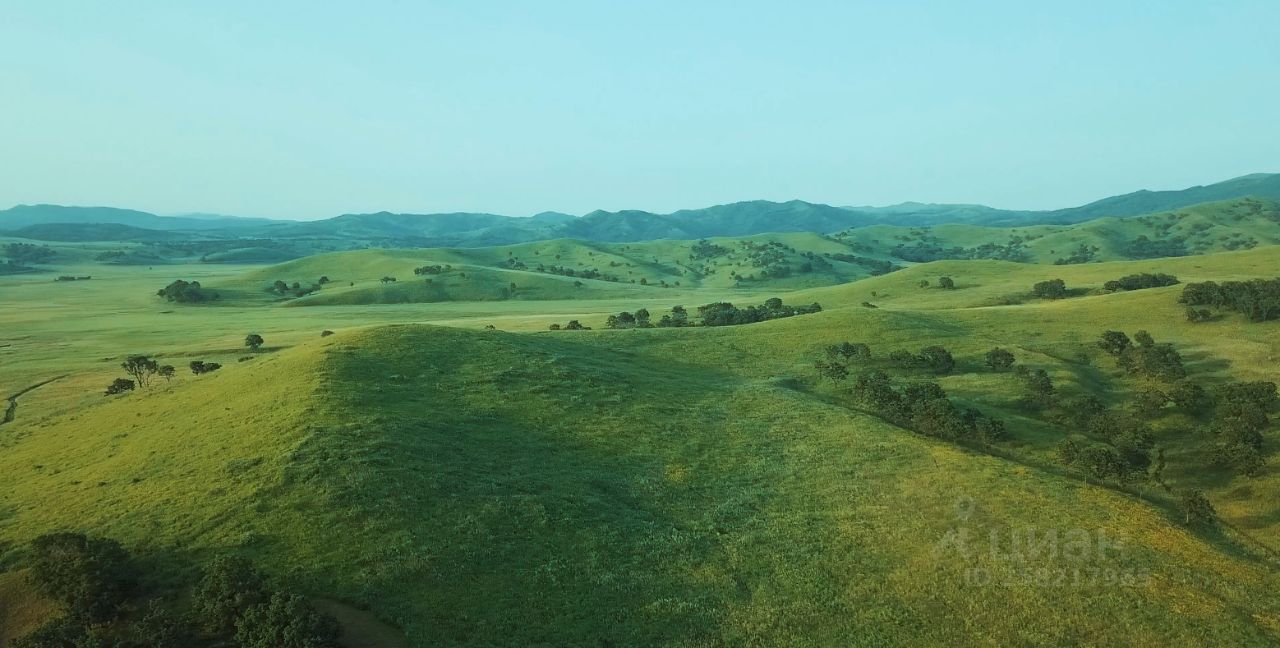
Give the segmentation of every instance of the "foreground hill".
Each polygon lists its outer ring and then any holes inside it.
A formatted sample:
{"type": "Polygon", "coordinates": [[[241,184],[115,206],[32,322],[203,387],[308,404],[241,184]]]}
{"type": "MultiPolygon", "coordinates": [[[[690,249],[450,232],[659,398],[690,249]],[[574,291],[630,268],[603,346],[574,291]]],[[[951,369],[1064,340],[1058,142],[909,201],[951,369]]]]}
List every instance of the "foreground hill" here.
{"type": "Polygon", "coordinates": [[[5,429],[0,464],[0,530],[17,560],[19,543],[43,531],[73,526],[121,538],[134,550],[178,571],[191,559],[228,549],[254,558],[278,577],[312,594],[357,603],[402,626],[414,645],[554,644],[559,645],[913,645],[963,642],[1157,644],[1203,640],[1244,645],[1278,638],[1275,573],[1216,538],[1192,534],[1147,502],[1059,475],[925,439],[796,390],[776,378],[766,358],[842,337],[851,326],[883,326],[853,310],[737,329],[524,335],[427,327],[388,327],[333,336],[215,374],[123,397],[32,428],[5,429]],[[951,544],[960,528],[981,539],[1029,527],[1084,530],[1123,542],[1083,558],[1083,566],[1135,576],[1063,590],[1023,580],[975,587],[966,575],[974,568],[1011,568],[985,547],[966,555],[951,544]],[[640,344],[618,349],[617,335],[628,335],[640,344]],[[743,362],[740,348],[768,350],[743,362]]]}

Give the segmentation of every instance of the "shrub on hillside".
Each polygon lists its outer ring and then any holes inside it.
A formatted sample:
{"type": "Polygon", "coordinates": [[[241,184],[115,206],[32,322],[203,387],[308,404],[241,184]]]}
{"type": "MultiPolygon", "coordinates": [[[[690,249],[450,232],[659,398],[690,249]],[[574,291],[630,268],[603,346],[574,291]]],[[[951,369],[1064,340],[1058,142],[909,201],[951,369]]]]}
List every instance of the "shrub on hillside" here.
{"type": "Polygon", "coordinates": [[[116,378],[107,388],[104,395],[110,396],[124,393],[132,391],[137,387],[134,381],[126,378],[116,378]]]}
{"type": "Polygon", "coordinates": [[[993,370],[998,371],[1009,369],[1015,362],[1015,358],[1012,353],[1002,348],[996,347],[989,351],[985,356],[985,364],[993,370]]]}
{"type": "Polygon", "coordinates": [[[1032,293],[1036,298],[1051,299],[1059,299],[1067,296],[1068,292],[1065,283],[1062,279],[1053,279],[1039,282],[1033,285],[1032,293]]]}
{"type": "Polygon", "coordinates": [[[193,374],[198,375],[215,371],[221,368],[220,363],[210,362],[206,362],[199,360],[189,362],[189,366],[193,374]]]}

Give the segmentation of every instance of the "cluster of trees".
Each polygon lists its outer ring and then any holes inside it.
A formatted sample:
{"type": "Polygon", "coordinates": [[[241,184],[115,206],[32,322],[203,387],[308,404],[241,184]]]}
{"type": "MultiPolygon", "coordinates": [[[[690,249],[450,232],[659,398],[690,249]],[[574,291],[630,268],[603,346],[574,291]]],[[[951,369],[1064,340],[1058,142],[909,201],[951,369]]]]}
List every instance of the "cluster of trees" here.
{"type": "Polygon", "coordinates": [[[133,379],[119,378],[115,379],[105,391],[105,395],[114,395],[132,391],[137,387],[147,387],[155,377],[162,377],[167,382],[175,376],[175,368],[171,365],[160,365],[159,362],[145,355],[130,355],[120,366],[133,379]]]}
{"type": "Polygon", "coordinates": [[[615,315],[609,315],[606,319],[606,328],[615,329],[638,328],[650,328],[653,326],[650,321],[651,316],[649,311],[645,308],[641,308],[633,312],[621,312],[615,315]]]}
{"type": "Polygon", "coordinates": [[[732,303],[720,302],[698,306],[697,313],[702,326],[721,326],[745,324],[820,312],[822,307],[816,302],[807,306],[793,306],[785,305],[780,298],[769,298],[760,306],[735,307],[732,303]]]}
{"type": "Polygon", "coordinates": [[[851,392],[854,398],[887,420],[925,435],[957,441],[977,441],[989,443],[1003,439],[1005,435],[1004,421],[989,417],[975,410],[959,406],[950,400],[941,386],[934,382],[915,382],[899,384],[881,370],[871,370],[861,374],[855,379],[851,392]]]}
{"type": "Polygon", "coordinates": [[[1067,256],[1058,258],[1054,262],[1055,265],[1062,265],[1081,264],[1088,263],[1095,260],[1096,254],[1101,250],[1096,246],[1092,246],[1086,243],[1080,243],[1078,247],[1067,256]]]}
{"type": "Polygon", "coordinates": [[[547,266],[540,264],[534,269],[538,272],[563,276],[607,281],[614,282],[622,282],[621,278],[615,275],[600,272],[598,269],[593,268],[576,270],[565,266],[547,266]]]}
{"type": "Polygon", "coordinates": [[[414,274],[419,276],[426,275],[438,275],[452,270],[452,265],[431,265],[427,266],[418,267],[413,270],[414,274]]]}
{"type": "Polygon", "coordinates": [[[83,276],[67,275],[61,275],[55,279],[55,281],[64,282],[70,281],[91,280],[92,277],[88,275],[83,276]]]}
{"type": "Polygon", "coordinates": [[[549,325],[549,330],[557,331],[558,330],[590,330],[590,327],[583,326],[578,320],[574,319],[575,320],[569,320],[567,324],[562,327],[559,323],[553,323],[549,325]]]}
{"type": "Polygon", "coordinates": [[[157,291],[157,295],[169,301],[181,303],[199,303],[215,300],[219,298],[218,292],[203,289],[198,281],[187,281],[179,279],[157,291]]]}
{"type": "Polygon", "coordinates": [[[696,242],[691,248],[689,256],[690,260],[695,260],[720,257],[729,253],[729,249],[713,243],[705,239],[696,242]]]}
{"type": "Polygon", "coordinates": [[[262,574],[244,559],[223,557],[208,564],[189,598],[178,592],[145,592],[141,583],[147,581],[138,561],[116,541],[73,533],[56,533],[37,537],[31,544],[29,577],[34,588],[60,605],[63,615],[13,643],[14,648],[186,648],[204,645],[229,645],[229,641],[239,648],[337,648],[338,621],[312,607],[303,596],[271,588],[262,574]],[[142,613],[124,614],[125,609],[137,607],[142,613]],[[145,605],[139,605],[146,594],[153,594],[145,605]]]}
{"type": "Polygon", "coordinates": [[[855,255],[844,253],[827,253],[826,257],[839,261],[860,265],[868,269],[869,273],[873,276],[879,276],[903,269],[902,266],[896,264],[890,261],[855,255]]]}
{"type": "Polygon", "coordinates": [[[1052,279],[1035,283],[1032,289],[1033,296],[1045,299],[1060,299],[1066,297],[1069,293],[1063,279],[1052,279]]]}
{"type": "MultiPolygon", "coordinates": [[[[279,295],[292,295],[295,297],[302,297],[320,290],[321,284],[313,284],[307,287],[303,287],[299,282],[295,281],[291,285],[281,280],[276,280],[273,284],[269,291],[279,295]]],[[[327,281],[327,276],[321,279],[327,281]]]]}
{"type": "Polygon", "coordinates": [[[53,249],[45,245],[38,245],[23,243],[9,243],[2,248],[0,256],[5,257],[12,265],[21,266],[43,263],[53,259],[56,255],[53,249]]]}
{"type": "Polygon", "coordinates": [[[214,362],[206,362],[202,360],[194,360],[189,363],[189,367],[194,375],[200,375],[216,371],[221,368],[221,364],[214,362]]]}
{"type": "Polygon", "coordinates": [[[1132,340],[1124,332],[1109,330],[1104,332],[1098,342],[1098,346],[1116,359],[1117,365],[1129,373],[1151,377],[1170,382],[1179,380],[1187,376],[1181,357],[1171,343],[1157,343],[1147,331],[1141,330],[1135,333],[1132,340]]]}
{"type": "Polygon", "coordinates": [[[632,312],[621,312],[615,315],[608,316],[606,320],[606,327],[611,329],[646,328],[658,327],[662,328],[683,327],[694,325],[690,320],[688,310],[683,306],[677,305],[672,307],[670,314],[664,314],[655,324],[651,319],[651,314],[645,307],[632,312]]]}
{"type": "Polygon", "coordinates": [[[1147,273],[1140,273],[1125,276],[1115,280],[1107,281],[1104,285],[1104,290],[1109,292],[1128,291],[1169,286],[1180,283],[1176,276],[1160,273],[1155,274],[1147,273]]]}
{"type": "Polygon", "coordinates": [[[1074,435],[1061,442],[1057,448],[1060,461],[1064,464],[1079,469],[1096,478],[1117,481],[1131,481],[1144,478],[1151,463],[1151,452],[1154,442],[1150,429],[1144,424],[1123,413],[1105,410],[1092,413],[1078,412],[1075,419],[1084,421],[1083,428],[1094,438],[1088,438],[1074,435]]]}
{"type": "Polygon", "coordinates": [[[1166,239],[1153,240],[1142,234],[1134,239],[1127,242],[1123,248],[1123,254],[1127,257],[1133,259],[1142,259],[1186,256],[1188,252],[1183,239],[1177,237],[1166,239]]]}
{"type": "Polygon", "coordinates": [[[893,366],[904,369],[921,369],[944,375],[950,373],[956,365],[955,359],[949,351],[942,346],[932,345],[922,349],[919,353],[914,354],[905,350],[897,350],[890,353],[888,359],[893,366]]]}
{"type": "Polygon", "coordinates": [[[1266,321],[1280,318],[1280,278],[1239,281],[1190,283],[1185,286],[1180,301],[1190,306],[1208,306],[1240,312],[1253,321],[1266,321]]]}
{"type": "Polygon", "coordinates": [[[1264,465],[1262,432],[1270,425],[1269,412],[1277,405],[1277,388],[1274,382],[1259,381],[1231,383],[1218,389],[1214,399],[1216,404],[1208,430],[1215,441],[1212,450],[1213,461],[1220,466],[1233,468],[1246,475],[1257,476],[1264,465]]]}
{"type": "Polygon", "coordinates": [[[1029,259],[1021,238],[1014,237],[1006,244],[987,242],[974,247],[968,248],[958,246],[946,247],[936,238],[927,236],[910,244],[898,244],[892,251],[893,256],[908,261],[921,263],[940,260],[958,260],[989,259],[1022,262],[1029,259]]]}

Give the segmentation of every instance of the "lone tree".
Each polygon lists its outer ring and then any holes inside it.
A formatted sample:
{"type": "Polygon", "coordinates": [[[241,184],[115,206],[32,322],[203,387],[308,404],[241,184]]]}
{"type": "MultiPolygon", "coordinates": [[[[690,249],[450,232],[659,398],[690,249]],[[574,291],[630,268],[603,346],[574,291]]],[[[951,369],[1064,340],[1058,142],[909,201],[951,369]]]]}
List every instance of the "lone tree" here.
{"type": "Polygon", "coordinates": [[[938,283],[941,288],[950,290],[955,288],[955,282],[951,277],[947,276],[943,276],[938,279],[938,283]]]}
{"type": "Polygon", "coordinates": [[[835,384],[847,378],[849,374],[848,367],[842,363],[834,361],[819,360],[815,362],[815,367],[820,377],[830,380],[835,384]]]}
{"type": "Polygon", "coordinates": [[[941,346],[934,345],[924,348],[917,357],[918,361],[925,367],[939,374],[949,374],[954,368],[956,363],[951,353],[941,346]]]}
{"type": "Polygon", "coordinates": [[[156,361],[144,355],[131,355],[121,365],[125,372],[134,378],[138,386],[146,387],[151,376],[159,373],[160,367],[156,361]]]}
{"type": "Polygon", "coordinates": [[[985,361],[988,367],[994,370],[999,371],[1005,370],[1011,367],[1015,361],[1014,355],[1010,352],[1002,348],[996,347],[989,351],[985,357],[985,361]]]}
{"type": "Polygon", "coordinates": [[[1179,495],[1180,507],[1184,515],[1186,524],[1198,523],[1213,524],[1216,519],[1216,511],[1203,492],[1198,490],[1186,490],[1179,495]]]}
{"type": "Polygon", "coordinates": [[[1067,289],[1065,283],[1062,279],[1052,279],[1034,284],[1033,289],[1034,296],[1047,299],[1059,299],[1067,296],[1067,289]]]}
{"type": "Polygon", "coordinates": [[[1120,331],[1116,331],[1108,330],[1102,334],[1101,338],[1098,343],[1099,347],[1110,355],[1118,357],[1122,355],[1126,350],[1132,346],[1132,342],[1126,334],[1120,331]]]}
{"type": "Polygon", "coordinates": [[[116,378],[106,390],[104,395],[114,395],[132,391],[134,390],[136,386],[134,381],[126,378],[116,378]]]}
{"type": "Polygon", "coordinates": [[[172,365],[164,365],[159,367],[158,374],[168,382],[175,376],[175,367],[172,365]]]}
{"type": "Polygon", "coordinates": [[[259,334],[253,333],[249,333],[246,337],[244,342],[245,346],[249,348],[253,351],[258,351],[265,341],[259,334]]]}

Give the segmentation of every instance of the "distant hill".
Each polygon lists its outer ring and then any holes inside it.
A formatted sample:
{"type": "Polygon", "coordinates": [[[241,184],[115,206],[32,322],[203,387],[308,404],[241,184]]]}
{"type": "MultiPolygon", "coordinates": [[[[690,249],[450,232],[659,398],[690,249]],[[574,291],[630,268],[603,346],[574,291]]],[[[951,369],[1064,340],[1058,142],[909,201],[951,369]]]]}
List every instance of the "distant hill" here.
{"type": "Polygon", "coordinates": [[[165,217],[138,211],[100,207],[68,207],[53,205],[22,205],[0,212],[0,230],[13,230],[34,225],[109,223],[152,230],[190,232],[226,238],[316,239],[393,247],[481,247],[563,238],[610,242],[700,238],[795,232],[825,233],[879,225],[919,227],[953,224],[1000,227],[1078,223],[1104,217],[1126,218],[1150,213],[1184,208],[1202,203],[1251,197],[1280,199],[1280,174],[1256,174],[1176,191],[1143,191],[1107,198],[1078,207],[1049,211],[1002,210],[981,205],[905,203],[884,207],[840,207],[797,200],[779,203],[764,200],[740,202],[662,214],[637,210],[595,211],[579,217],[548,211],[532,217],[514,217],[481,213],[410,214],[383,212],[343,215],[328,219],[305,222],[211,216],[165,217]]]}
{"type": "Polygon", "coordinates": [[[1202,203],[1226,200],[1249,196],[1264,198],[1280,199],[1280,174],[1253,174],[1205,186],[1198,186],[1178,191],[1151,191],[1143,190],[1124,195],[1107,198],[1079,207],[1046,212],[1042,223],[1075,223],[1102,217],[1124,217],[1177,209],[1202,203]]]}
{"type": "Polygon", "coordinates": [[[180,232],[149,229],[116,223],[46,223],[30,225],[5,232],[7,236],[43,241],[66,242],[108,241],[160,241],[190,238],[190,235],[180,232]]]}
{"type": "Polygon", "coordinates": [[[52,223],[73,224],[118,224],[147,229],[164,230],[225,230],[261,222],[253,219],[242,219],[227,217],[167,217],[136,210],[107,207],[89,207],[40,204],[36,205],[19,205],[6,210],[0,210],[0,230],[9,230],[34,225],[44,225],[52,223]]]}

